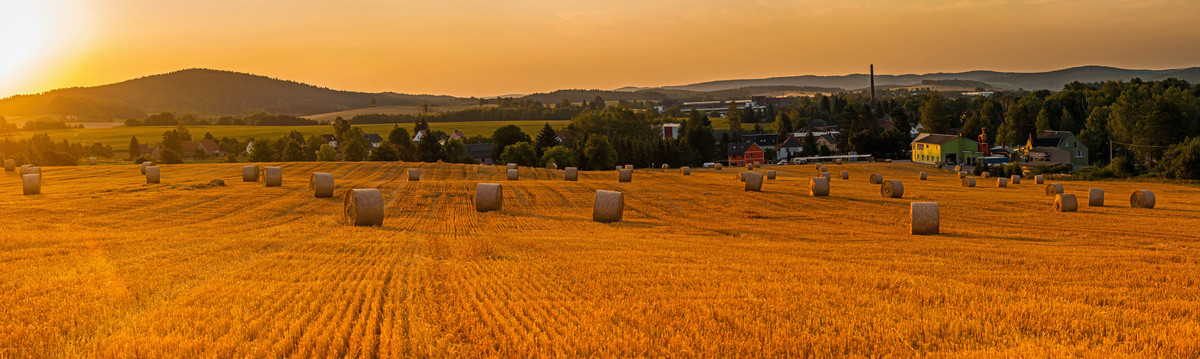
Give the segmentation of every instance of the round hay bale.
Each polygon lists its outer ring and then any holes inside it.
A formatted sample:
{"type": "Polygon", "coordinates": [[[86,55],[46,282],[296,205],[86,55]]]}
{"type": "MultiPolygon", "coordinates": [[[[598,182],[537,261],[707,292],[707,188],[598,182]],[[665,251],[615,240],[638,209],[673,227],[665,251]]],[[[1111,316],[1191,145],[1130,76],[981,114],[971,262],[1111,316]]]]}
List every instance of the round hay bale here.
{"type": "Polygon", "coordinates": [[[632,169],[626,168],[628,169],[623,169],[619,171],[619,182],[631,182],[633,173],[632,169]]]}
{"type": "Polygon", "coordinates": [[[623,167],[619,165],[617,165],[613,168],[617,171],[619,171],[623,169],[623,167]]]}
{"type": "Polygon", "coordinates": [[[26,174],[22,175],[23,191],[24,195],[33,195],[40,194],[41,184],[41,174],[26,174]]]}
{"type": "Polygon", "coordinates": [[[837,165],[842,165],[843,161],[841,158],[837,158],[839,159],[835,159],[834,162],[837,165]]]}
{"type": "Polygon", "coordinates": [[[686,176],[690,175],[690,168],[689,166],[685,166],[680,168],[681,174],[686,176]]]}
{"type": "Polygon", "coordinates": [[[380,190],[376,189],[349,189],[345,195],[343,217],[344,222],[349,225],[356,226],[381,226],[384,218],[384,204],[380,190]]]}
{"type": "Polygon", "coordinates": [[[1154,208],[1155,204],[1155,195],[1151,191],[1147,190],[1139,190],[1132,193],[1130,200],[1132,208],[1141,208],[1150,209],[1154,208]]]}
{"type": "Polygon", "coordinates": [[[408,172],[408,180],[411,181],[420,181],[421,171],[419,168],[409,168],[407,172],[408,172]]]}
{"type": "Polygon", "coordinates": [[[961,179],[963,179],[967,177],[967,173],[965,172],[958,172],[958,177],[961,179]]]}
{"type": "Polygon", "coordinates": [[[873,174],[869,176],[869,183],[874,184],[882,184],[883,182],[883,178],[881,174],[873,174]]]}
{"type": "Polygon", "coordinates": [[[1014,185],[1020,184],[1020,182],[1022,178],[1020,175],[1012,175],[1009,182],[1014,185]]]}
{"type": "Polygon", "coordinates": [[[846,180],[850,179],[849,178],[848,171],[841,171],[840,174],[841,179],[846,180]]]}
{"type": "Polygon", "coordinates": [[[593,220],[597,222],[606,223],[617,222],[622,220],[623,212],[623,195],[621,192],[602,190],[597,190],[594,197],[593,214],[593,220]]]}
{"type": "Polygon", "coordinates": [[[923,171],[919,173],[919,179],[923,181],[923,180],[927,180],[928,174],[927,172],[923,171]]]}
{"type": "Polygon", "coordinates": [[[815,165],[815,170],[816,168],[819,172],[823,166],[821,165],[823,164],[817,163],[815,165]]]}
{"type": "Polygon", "coordinates": [[[938,204],[937,202],[913,202],[910,204],[911,226],[911,235],[935,235],[940,233],[940,218],[938,204]]]}
{"type": "Polygon", "coordinates": [[[497,183],[478,183],[475,198],[476,209],[478,212],[497,211],[502,209],[503,199],[503,194],[502,185],[497,183]]]}
{"type": "Polygon", "coordinates": [[[1078,207],[1077,200],[1074,194],[1055,194],[1054,208],[1056,211],[1063,212],[1076,212],[1078,207]]]}
{"type": "Polygon", "coordinates": [[[745,185],[745,191],[761,191],[762,186],[764,178],[763,174],[755,172],[746,172],[743,178],[745,185]]]}
{"type": "Polygon", "coordinates": [[[956,165],[954,168],[955,171],[958,172],[962,172],[963,170],[961,165],[956,165]]]}
{"type": "Polygon", "coordinates": [[[881,187],[881,193],[882,197],[887,198],[902,198],[904,190],[903,186],[901,182],[896,180],[887,180],[882,182],[881,187]]]}
{"type": "Polygon", "coordinates": [[[331,173],[315,172],[310,176],[309,187],[313,192],[314,197],[319,198],[325,198],[332,197],[335,189],[335,181],[334,177],[331,173]]]}
{"type": "Polygon", "coordinates": [[[664,171],[662,172],[667,172],[669,170],[670,166],[668,164],[664,164],[660,166],[662,167],[660,168],[664,171]]]}
{"type": "Polygon", "coordinates": [[[255,165],[251,166],[243,166],[242,171],[243,182],[259,182],[260,172],[259,167],[255,165]]]}
{"type": "Polygon", "coordinates": [[[510,169],[506,170],[507,180],[511,181],[515,181],[519,180],[519,170],[515,169],[510,169]]]}
{"type": "Polygon", "coordinates": [[[981,177],[986,179],[987,178],[991,178],[991,173],[989,172],[983,172],[981,175],[981,177]]]}
{"type": "Polygon", "coordinates": [[[997,188],[1006,188],[1008,184],[1008,180],[1009,179],[1000,177],[996,179],[996,184],[997,188]]]}
{"type": "Polygon", "coordinates": [[[7,171],[12,171],[16,168],[16,164],[14,159],[5,159],[3,165],[4,163],[4,170],[7,171]]]}
{"type": "Polygon", "coordinates": [[[1104,190],[1100,188],[1089,188],[1089,207],[1100,207],[1104,206],[1104,190]]]}
{"type": "Polygon", "coordinates": [[[564,171],[564,181],[578,181],[578,167],[566,167],[564,171]]]}
{"type": "Polygon", "coordinates": [[[628,164],[624,166],[624,169],[631,170],[635,169],[634,168],[634,166],[630,164],[628,164]]]}
{"type": "Polygon", "coordinates": [[[282,184],[283,176],[281,168],[276,166],[267,166],[263,168],[263,182],[266,187],[280,187],[282,184]]]}
{"type": "Polygon", "coordinates": [[[1045,192],[1047,196],[1053,196],[1064,193],[1064,187],[1060,184],[1056,183],[1054,184],[1050,184],[1046,186],[1045,192]]]}
{"type": "Polygon", "coordinates": [[[212,187],[225,187],[226,183],[221,179],[214,179],[209,182],[209,186],[212,187]]]}
{"type": "Polygon", "coordinates": [[[821,173],[827,173],[829,172],[827,167],[822,167],[820,170],[821,173]]]}
{"type": "Polygon", "coordinates": [[[1037,175],[1035,178],[1036,185],[1037,184],[1044,184],[1044,176],[1042,175],[1037,175]]]}
{"type": "Polygon", "coordinates": [[[147,166],[145,169],[146,173],[145,176],[147,184],[156,184],[160,183],[160,171],[158,166],[147,166]]]}
{"type": "Polygon", "coordinates": [[[822,177],[814,177],[810,179],[810,196],[828,196],[830,191],[830,187],[828,178],[822,177]]]}
{"type": "Polygon", "coordinates": [[[766,171],[766,178],[770,180],[774,180],[776,177],[776,171],[774,170],[770,170],[766,171]]]}
{"type": "Polygon", "coordinates": [[[23,176],[27,174],[31,174],[40,173],[40,168],[35,170],[36,167],[31,166],[33,165],[26,164],[25,165],[21,165],[18,170],[18,175],[23,176]]]}
{"type": "Polygon", "coordinates": [[[506,170],[518,169],[518,165],[515,163],[507,163],[506,166],[506,170]]]}
{"type": "Polygon", "coordinates": [[[559,169],[558,168],[557,164],[553,162],[550,162],[546,164],[546,169],[555,170],[559,169]]]}
{"type": "Polygon", "coordinates": [[[747,163],[746,165],[746,169],[749,171],[754,169],[754,164],[750,163],[747,163]]]}
{"type": "Polygon", "coordinates": [[[831,181],[831,177],[830,173],[827,172],[823,172],[821,177],[825,178],[827,182],[830,181],[831,181]]]}
{"type": "Polygon", "coordinates": [[[717,163],[713,165],[716,170],[721,170],[723,169],[723,165],[719,163],[717,163]]]}
{"type": "Polygon", "coordinates": [[[734,177],[740,182],[745,182],[746,172],[742,171],[744,172],[740,172],[734,177]]]}
{"type": "Polygon", "coordinates": [[[98,158],[93,156],[88,158],[88,164],[93,166],[97,164],[98,162],[98,158]]]}
{"type": "Polygon", "coordinates": [[[971,187],[975,187],[976,183],[975,179],[973,178],[968,177],[962,179],[962,187],[966,187],[970,188],[971,187]]]}
{"type": "Polygon", "coordinates": [[[142,162],[140,165],[140,170],[141,174],[145,175],[146,173],[146,167],[153,165],[153,162],[146,161],[148,162],[142,162]]]}

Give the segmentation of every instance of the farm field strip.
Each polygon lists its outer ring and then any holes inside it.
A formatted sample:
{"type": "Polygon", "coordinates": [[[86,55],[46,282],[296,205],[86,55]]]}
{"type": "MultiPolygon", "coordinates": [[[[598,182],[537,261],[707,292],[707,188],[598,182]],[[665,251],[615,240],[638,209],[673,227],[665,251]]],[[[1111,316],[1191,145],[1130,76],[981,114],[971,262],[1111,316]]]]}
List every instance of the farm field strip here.
{"type": "Polygon", "coordinates": [[[847,169],[851,179],[832,178],[830,197],[809,197],[808,178],[817,174],[813,166],[772,166],[779,178],[765,181],[763,192],[744,192],[735,175],[744,169],[694,169],[690,177],[673,170],[637,169],[631,183],[618,183],[615,171],[581,172],[579,182],[562,181],[562,171],[522,167],[520,181],[506,181],[502,166],[373,163],[268,163],[285,169],[282,188],[241,182],[241,164],[163,165],[163,184],[147,185],[135,165],[44,167],[44,194],[23,197],[15,175],[0,175],[0,213],[11,219],[0,223],[0,303],[0,356],[369,356],[795,356],[894,355],[1007,356],[1114,355],[1197,356],[1200,347],[1200,189],[1183,185],[1121,182],[1062,182],[1068,193],[1083,194],[1091,187],[1106,189],[1106,208],[1081,206],[1077,214],[1051,211],[1052,198],[1030,178],[1008,188],[995,188],[994,179],[979,179],[978,188],[963,188],[954,174],[914,165],[863,163],[829,166],[832,174],[847,169]],[[348,188],[380,188],[388,207],[382,228],[347,227],[340,222],[342,195],[348,188]],[[908,236],[908,205],[914,201],[939,201],[943,235],[908,236]],[[598,188],[625,193],[624,221],[607,225],[591,221],[592,195],[598,188]],[[504,210],[482,213],[474,211],[474,186],[483,181],[504,185],[504,210]],[[334,173],[337,185],[334,198],[313,199],[306,182],[313,171],[334,173]],[[871,172],[904,182],[904,198],[886,200],[866,178],[871,172]],[[1128,194],[1142,188],[1154,190],[1159,202],[1154,210],[1128,208],[1128,194]],[[421,181],[408,182],[406,168],[421,168],[421,181]],[[224,179],[227,187],[202,187],[212,179],[224,179]],[[916,181],[918,171],[929,171],[929,181],[916,181]]]}

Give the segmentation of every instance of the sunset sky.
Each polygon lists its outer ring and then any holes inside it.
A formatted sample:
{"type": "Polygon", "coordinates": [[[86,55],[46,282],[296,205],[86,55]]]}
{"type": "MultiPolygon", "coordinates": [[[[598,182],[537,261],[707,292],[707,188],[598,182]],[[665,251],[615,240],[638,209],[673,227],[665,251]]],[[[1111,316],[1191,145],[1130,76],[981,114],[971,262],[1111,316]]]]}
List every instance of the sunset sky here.
{"type": "Polygon", "coordinates": [[[292,0],[217,0],[195,1],[143,0],[0,0],[0,97],[70,86],[91,86],[182,69],[200,67],[252,73],[345,90],[485,96],[576,88],[673,85],[723,79],[861,73],[873,62],[879,73],[894,74],[974,70],[1043,71],[1085,64],[1160,69],[1200,65],[1200,0],[939,0],[935,1],[799,0],[522,0],[504,1],[292,0]]]}

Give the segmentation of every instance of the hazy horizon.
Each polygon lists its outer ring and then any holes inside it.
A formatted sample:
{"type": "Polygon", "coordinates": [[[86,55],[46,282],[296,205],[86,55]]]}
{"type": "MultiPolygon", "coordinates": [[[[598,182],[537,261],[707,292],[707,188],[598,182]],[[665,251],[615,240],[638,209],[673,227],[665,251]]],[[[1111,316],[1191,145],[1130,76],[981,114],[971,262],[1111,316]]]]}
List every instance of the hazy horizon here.
{"type": "Polygon", "coordinates": [[[732,79],[866,73],[868,64],[876,63],[876,73],[888,75],[970,71],[1040,72],[1091,65],[1139,69],[1196,67],[1200,52],[1200,33],[1186,30],[1200,19],[1200,4],[1181,0],[1135,1],[847,1],[843,2],[791,1],[616,1],[599,4],[582,1],[483,3],[459,0],[436,3],[359,0],[336,3],[304,0],[281,6],[263,1],[216,0],[200,4],[133,0],[55,0],[0,5],[1,50],[9,53],[0,59],[0,98],[67,87],[100,85],[190,68],[206,68],[250,73],[342,90],[484,97],[565,89],[613,89],[627,86],[653,87],[732,79]]]}

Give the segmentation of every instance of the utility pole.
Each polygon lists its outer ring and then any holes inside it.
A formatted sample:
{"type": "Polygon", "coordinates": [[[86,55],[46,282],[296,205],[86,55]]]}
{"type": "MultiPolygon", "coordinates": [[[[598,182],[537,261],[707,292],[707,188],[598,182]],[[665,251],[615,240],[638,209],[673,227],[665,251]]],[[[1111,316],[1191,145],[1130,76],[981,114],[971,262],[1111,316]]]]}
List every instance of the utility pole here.
{"type": "Polygon", "coordinates": [[[1110,165],[1113,160],[1113,143],[1111,139],[1110,140],[1109,142],[1110,146],[1110,165]]]}

